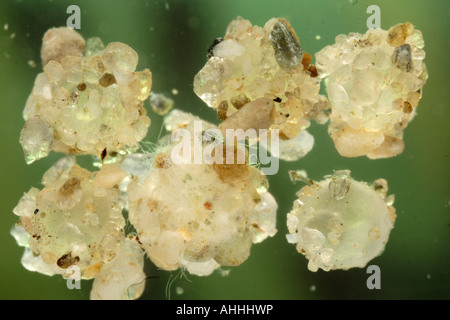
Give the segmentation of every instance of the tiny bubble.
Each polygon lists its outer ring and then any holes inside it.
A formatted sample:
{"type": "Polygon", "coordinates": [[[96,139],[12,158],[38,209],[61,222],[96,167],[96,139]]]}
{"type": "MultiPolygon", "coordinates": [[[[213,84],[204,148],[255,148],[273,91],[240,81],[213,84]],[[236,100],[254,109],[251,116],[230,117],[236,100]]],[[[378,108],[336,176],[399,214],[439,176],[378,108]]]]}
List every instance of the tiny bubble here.
{"type": "Polygon", "coordinates": [[[226,269],[219,269],[219,272],[222,277],[224,277],[229,276],[230,272],[230,269],[224,270],[226,269]]]}
{"type": "Polygon", "coordinates": [[[320,35],[316,35],[315,38],[316,40],[320,40],[321,38],[321,36],[320,35]]]}
{"type": "Polygon", "coordinates": [[[181,287],[176,287],[176,292],[178,295],[182,295],[184,293],[184,289],[181,287]]]}
{"type": "Polygon", "coordinates": [[[172,94],[174,95],[178,95],[178,93],[179,93],[177,89],[173,88],[175,89],[172,89],[172,94]]]}
{"type": "Polygon", "coordinates": [[[316,290],[316,286],[315,285],[311,285],[309,290],[311,291],[309,292],[315,292],[316,290]]]}

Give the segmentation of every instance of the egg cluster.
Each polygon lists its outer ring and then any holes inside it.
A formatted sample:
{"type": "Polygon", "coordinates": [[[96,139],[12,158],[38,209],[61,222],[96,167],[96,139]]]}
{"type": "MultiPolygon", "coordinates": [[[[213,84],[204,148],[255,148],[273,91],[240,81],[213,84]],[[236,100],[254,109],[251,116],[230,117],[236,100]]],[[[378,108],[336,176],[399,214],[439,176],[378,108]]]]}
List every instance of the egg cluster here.
{"type": "Polygon", "coordinates": [[[325,271],[358,267],[365,267],[367,263],[383,251],[396,218],[395,210],[393,206],[393,196],[387,196],[387,182],[383,179],[376,180],[372,185],[354,180],[350,177],[350,171],[337,171],[320,182],[312,181],[297,192],[298,199],[294,201],[293,209],[287,216],[287,224],[289,232],[287,236],[288,242],[296,244],[297,250],[309,260],[308,269],[315,272],[320,268],[325,271]]]}
{"type": "Polygon", "coordinates": [[[31,188],[21,199],[13,211],[20,218],[12,232],[18,243],[27,248],[21,261],[25,268],[50,275],[59,274],[66,278],[72,275],[70,268],[76,266],[81,278],[86,279],[95,278],[96,288],[94,296],[102,297],[105,293],[109,297],[117,295],[125,297],[123,293],[136,282],[136,274],[143,274],[143,261],[138,264],[133,262],[144,258],[140,249],[129,243],[124,232],[125,221],[122,212],[125,203],[118,186],[127,174],[115,164],[106,164],[97,172],[91,172],[77,165],[74,156],[61,159],[46,172],[42,179],[43,189],[31,188]],[[116,288],[104,284],[105,273],[121,274],[121,278],[115,280],[116,288]],[[130,264],[134,266],[138,273],[129,273],[130,264]],[[118,256],[129,257],[130,263],[123,257],[119,259],[118,256]]]}
{"type": "MultiPolygon", "coordinates": [[[[180,267],[187,269],[190,273],[200,275],[210,275],[218,266],[237,266],[248,258],[252,244],[276,233],[275,227],[277,204],[272,195],[267,191],[268,185],[266,177],[256,168],[248,165],[248,159],[246,155],[243,164],[236,161],[230,163],[226,162],[227,156],[237,160],[239,149],[227,147],[224,143],[217,143],[216,152],[222,151],[223,163],[194,163],[194,154],[189,163],[174,164],[172,154],[179,143],[173,142],[156,150],[154,157],[147,159],[147,170],[136,176],[130,183],[127,190],[129,201],[129,219],[138,232],[139,239],[151,260],[159,267],[165,270],[174,270],[180,267]],[[173,190],[177,190],[176,197],[173,196],[173,190]]],[[[196,135],[193,122],[201,119],[175,109],[166,117],[166,127],[171,128],[173,137],[180,134],[180,130],[191,133],[189,143],[193,151],[196,138],[206,147],[210,142],[203,142],[201,131],[196,135]]],[[[217,128],[212,124],[202,121],[205,128],[217,128]]]]}
{"type": "MultiPolygon", "coordinates": [[[[69,280],[75,269],[83,279],[94,279],[90,299],[138,299],[145,289],[144,254],[160,269],[171,271],[180,268],[196,275],[207,276],[220,266],[238,266],[249,258],[252,245],[275,235],[278,204],[270,192],[266,173],[253,158],[251,141],[227,135],[228,131],[260,130],[255,139],[280,137],[279,142],[266,147],[272,156],[292,162],[306,155],[314,146],[314,137],[306,131],[312,119],[322,125],[330,120],[328,130],[339,153],[347,157],[366,156],[373,159],[391,157],[404,151],[403,130],[415,115],[427,76],[423,38],[411,23],[398,24],[388,31],[373,29],[364,34],[338,35],[335,44],[324,48],[316,54],[316,66],[311,65],[312,56],[304,51],[296,34],[289,22],[282,18],[272,18],[262,27],[253,25],[239,16],[229,24],[224,37],[216,39],[209,49],[207,63],[194,78],[194,92],[210,107],[216,109],[220,123],[216,125],[174,108],[174,101],[162,94],[151,93],[152,77],[150,70],[135,71],[139,55],[124,43],[112,42],[105,47],[99,38],[91,38],[86,41],[75,31],[64,28],[51,29],[44,35],[41,55],[44,69],[37,77],[23,113],[25,122],[20,139],[28,165],[54,151],[66,154],[42,176],[42,189],[31,188],[21,199],[13,211],[20,219],[10,231],[19,245],[26,248],[21,261],[25,268],[48,275],[58,274],[69,280]],[[165,134],[151,145],[144,141],[150,123],[143,104],[148,97],[153,110],[164,118],[165,134]],[[97,171],[90,171],[77,165],[75,155],[86,154],[96,157],[97,171]],[[326,85],[328,98],[318,93],[323,79],[326,85]],[[142,146],[150,145],[149,152],[136,152],[142,146]],[[125,232],[127,221],[134,230],[125,232]]],[[[393,195],[387,196],[387,182],[381,178],[370,184],[351,179],[349,170],[337,171],[320,181],[309,180],[303,170],[288,172],[292,182],[306,183],[298,192],[291,211],[287,215],[288,239],[308,260],[308,269],[314,272],[363,267],[384,250],[396,218],[393,195]]]]}
{"type": "Polygon", "coordinates": [[[229,24],[224,37],[215,41],[210,49],[209,60],[194,78],[194,92],[209,106],[217,110],[218,119],[227,121],[229,117],[240,118],[241,127],[277,129],[282,140],[287,142],[293,139],[294,143],[280,143],[280,151],[277,155],[285,160],[294,161],[305,155],[312,147],[309,140],[304,146],[303,139],[297,139],[301,131],[309,127],[311,118],[322,124],[328,120],[329,106],[327,99],[319,94],[320,83],[315,66],[310,64],[312,56],[301,49],[299,39],[288,21],[281,18],[270,19],[263,28],[252,24],[239,16],[229,24]],[[245,112],[248,104],[262,98],[272,102],[269,108],[254,108],[250,114],[245,112]],[[255,116],[264,121],[254,122],[255,116]],[[289,154],[284,156],[284,151],[289,154]]]}
{"type": "Polygon", "coordinates": [[[327,92],[331,107],[329,132],[339,153],[343,156],[349,157],[366,156],[372,159],[392,157],[404,151],[403,131],[414,117],[422,94],[422,89],[428,77],[427,69],[423,61],[425,57],[423,35],[410,23],[403,23],[395,26],[387,31],[380,29],[371,29],[363,35],[356,33],[336,36],[336,44],[324,48],[316,54],[316,65],[321,77],[326,77],[327,92]]]}
{"type": "Polygon", "coordinates": [[[135,71],[138,61],[138,55],[134,50],[125,44],[117,42],[110,43],[105,47],[99,38],[89,38],[85,47],[85,41],[76,31],[65,28],[56,28],[48,30],[44,36],[41,55],[44,69],[36,78],[34,86],[23,111],[23,116],[26,122],[20,136],[20,142],[24,150],[26,162],[29,164],[48,155],[51,150],[68,154],[88,154],[99,156],[103,153],[110,154],[121,153],[138,148],[138,144],[145,136],[150,123],[144,107],[144,101],[149,96],[152,83],[151,72],[147,69],[139,72],[135,71]]]}

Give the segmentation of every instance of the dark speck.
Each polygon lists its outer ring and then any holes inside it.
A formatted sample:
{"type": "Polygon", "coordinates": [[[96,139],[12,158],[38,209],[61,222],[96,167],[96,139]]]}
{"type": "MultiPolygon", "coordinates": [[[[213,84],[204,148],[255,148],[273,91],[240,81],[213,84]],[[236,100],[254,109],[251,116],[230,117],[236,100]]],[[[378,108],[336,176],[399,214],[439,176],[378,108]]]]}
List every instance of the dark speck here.
{"type": "Polygon", "coordinates": [[[115,78],[113,74],[107,73],[105,73],[99,80],[99,84],[103,87],[107,87],[109,86],[117,83],[115,78]]]}
{"type": "Polygon", "coordinates": [[[209,59],[214,56],[213,53],[214,47],[218,44],[224,40],[223,38],[219,37],[215,39],[214,40],[210,46],[208,50],[207,58],[209,59]]]}
{"type": "Polygon", "coordinates": [[[77,88],[79,91],[83,91],[86,90],[87,87],[85,83],[82,83],[78,84],[77,88]]]}
{"type": "Polygon", "coordinates": [[[104,148],[101,154],[101,161],[103,161],[106,156],[107,152],[107,150],[108,149],[104,148]]]}

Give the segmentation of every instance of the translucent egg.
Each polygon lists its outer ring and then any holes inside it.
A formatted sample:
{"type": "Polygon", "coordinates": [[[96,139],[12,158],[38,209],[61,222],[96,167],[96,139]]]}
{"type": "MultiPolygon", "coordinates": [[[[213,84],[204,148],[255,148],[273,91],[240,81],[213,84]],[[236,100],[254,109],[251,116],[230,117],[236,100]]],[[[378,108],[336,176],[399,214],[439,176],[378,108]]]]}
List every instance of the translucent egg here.
{"type": "Polygon", "coordinates": [[[218,119],[227,122],[238,123],[240,128],[269,129],[279,130],[279,136],[286,143],[280,143],[280,150],[276,156],[288,161],[298,160],[312,149],[311,141],[307,142],[298,137],[301,131],[309,127],[311,119],[323,124],[328,121],[329,107],[327,99],[319,94],[320,82],[314,65],[310,65],[312,56],[301,49],[299,39],[289,22],[282,18],[272,18],[262,27],[251,24],[248,20],[238,17],[230,22],[224,37],[216,39],[210,49],[208,61],[194,78],[194,92],[209,106],[217,110],[218,119]],[[265,99],[271,103],[260,103],[265,99]],[[254,108],[249,107],[253,104],[254,108]]]}
{"type": "Polygon", "coordinates": [[[386,181],[382,179],[377,180],[371,185],[353,180],[350,176],[350,171],[337,171],[331,176],[326,176],[324,180],[304,186],[297,194],[298,198],[294,203],[293,209],[287,216],[287,224],[289,232],[287,236],[288,242],[296,244],[297,251],[305,255],[308,260],[308,270],[315,272],[320,268],[325,271],[358,267],[362,268],[371,260],[383,252],[396,217],[395,210],[392,206],[393,196],[386,197],[387,187],[386,181]]]}
{"type": "Polygon", "coordinates": [[[122,215],[123,203],[120,192],[117,186],[126,175],[123,171],[114,165],[106,165],[99,171],[93,173],[77,165],[74,157],[67,157],[60,160],[45,173],[42,180],[45,187],[41,190],[33,188],[21,198],[13,212],[21,218],[12,232],[18,243],[30,248],[37,259],[23,258],[24,266],[31,270],[44,270],[41,266],[43,261],[53,273],[69,276],[65,271],[70,267],[75,265],[79,268],[82,278],[89,279],[95,277],[104,265],[109,263],[116,255],[116,251],[124,237],[123,228],[125,224],[125,220],[122,215]],[[28,243],[24,244],[26,237],[25,230],[28,235],[28,243]]]}
{"type": "Polygon", "coordinates": [[[408,22],[393,27],[388,31],[377,28],[368,30],[364,35],[357,33],[336,36],[336,44],[325,47],[315,55],[319,77],[326,78],[327,92],[331,107],[330,124],[328,130],[337,150],[342,156],[349,157],[367,156],[372,159],[393,157],[403,152],[404,148],[403,133],[409,122],[414,118],[428,74],[424,61],[425,55],[422,33],[408,22]]]}
{"type": "Polygon", "coordinates": [[[23,116],[26,121],[20,136],[20,142],[23,148],[26,162],[29,164],[48,155],[51,150],[68,154],[91,154],[99,157],[104,154],[124,153],[137,148],[140,141],[145,137],[150,122],[143,104],[151,92],[152,76],[150,70],[135,71],[139,57],[133,49],[125,44],[117,42],[110,43],[105,47],[99,38],[88,39],[86,49],[84,40],[76,31],[65,28],[54,28],[47,31],[43,40],[42,55],[44,70],[36,78],[33,89],[26,103],[23,116]]]}
{"type": "MultiPolygon", "coordinates": [[[[238,266],[249,257],[252,243],[260,242],[269,236],[273,236],[276,232],[275,226],[277,205],[275,200],[267,191],[267,180],[258,169],[245,163],[192,163],[175,163],[172,155],[178,144],[174,141],[159,148],[154,156],[143,162],[134,162],[134,166],[142,166],[149,169],[144,171],[133,168],[127,163],[127,170],[140,173],[129,184],[127,189],[129,202],[129,218],[138,233],[139,240],[151,260],[160,268],[167,270],[175,270],[181,267],[195,275],[208,275],[220,266],[238,266]]],[[[175,136],[182,134],[192,134],[192,139],[185,149],[195,150],[194,141],[200,141],[200,145],[206,148],[207,143],[202,143],[202,131],[197,136],[191,124],[196,118],[174,109],[166,118],[166,126],[172,129],[175,136]]],[[[219,143],[218,147],[223,149],[223,161],[228,156],[236,160],[236,149],[230,149],[219,143]]],[[[205,123],[204,127],[217,128],[213,125],[205,123]]],[[[189,160],[194,160],[194,155],[189,155],[189,160]]]]}

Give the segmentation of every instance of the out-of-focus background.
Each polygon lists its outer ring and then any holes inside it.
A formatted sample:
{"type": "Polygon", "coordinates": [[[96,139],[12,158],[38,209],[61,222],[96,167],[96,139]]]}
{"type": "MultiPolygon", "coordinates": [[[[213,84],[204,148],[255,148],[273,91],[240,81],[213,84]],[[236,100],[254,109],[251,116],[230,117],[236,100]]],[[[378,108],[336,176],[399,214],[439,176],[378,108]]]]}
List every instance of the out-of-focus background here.
{"type": "MultiPolygon", "coordinates": [[[[331,1],[217,0],[161,1],[147,0],[111,1],[101,0],[91,1],[1,0],[0,5],[0,214],[0,299],[88,299],[92,281],[82,281],[80,290],[68,290],[64,279],[58,276],[50,277],[25,270],[19,262],[24,248],[19,248],[8,232],[18,219],[12,212],[20,197],[33,186],[40,188],[41,175],[62,155],[55,153],[30,165],[25,164],[22,149],[18,141],[23,124],[22,111],[37,74],[41,72],[40,51],[42,36],[48,28],[65,25],[68,17],[66,10],[69,5],[76,4],[81,8],[81,34],[86,38],[99,35],[105,43],[119,41],[129,45],[139,53],[139,70],[149,67],[153,74],[153,92],[163,92],[174,99],[176,107],[193,113],[211,121],[217,121],[215,111],[207,107],[193,92],[193,78],[205,63],[207,50],[214,38],[224,35],[228,23],[237,16],[241,16],[260,26],[272,17],[283,17],[290,21],[300,39],[303,50],[312,54],[332,43],[337,34],[366,31],[367,7],[376,3],[381,9],[381,27],[385,30],[400,22],[410,21],[423,32],[429,76],[416,117],[405,131],[405,152],[392,159],[344,158],[338,155],[324,125],[312,124],[310,130],[316,141],[314,148],[306,157],[296,162],[281,162],[279,175],[269,177],[270,189],[279,204],[276,236],[253,246],[249,259],[239,267],[227,268],[208,277],[200,277],[159,270],[147,259],[146,272],[149,277],[143,299],[168,299],[190,299],[450,299],[450,130],[449,50],[450,4],[447,0],[419,1],[377,1],[349,0],[331,1]],[[353,178],[370,182],[382,176],[389,182],[389,193],[394,193],[397,219],[384,253],[371,262],[381,268],[381,290],[370,290],[365,286],[368,275],[365,269],[313,273],[307,270],[307,262],[286,239],[286,214],[290,211],[296,192],[301,186],[291,184],[287,172],[291,169],[305,169],[311,179],[318,180],[338,169],[351,169],[353,178]],[[177,89],[178,95],[172,95],[172,89],[177,89]]],[[[162,118],[151,111],[147,100],[146,106],[153,121],[147,139],[155,142],[161,128],[162,118]]]]}

